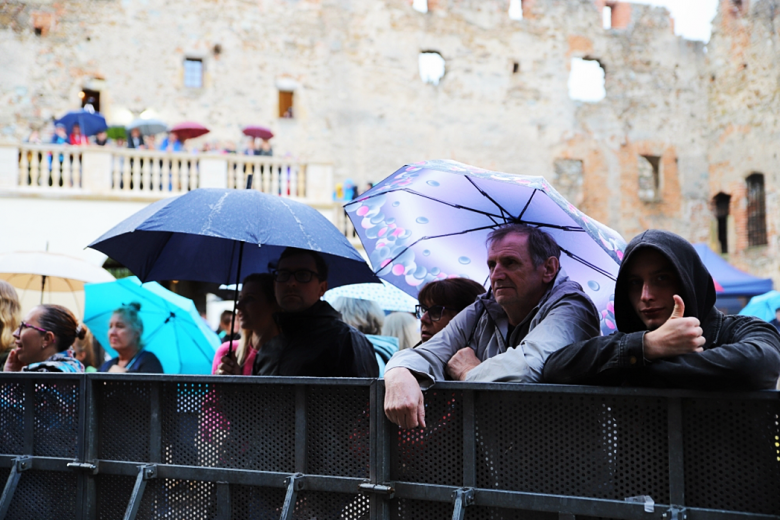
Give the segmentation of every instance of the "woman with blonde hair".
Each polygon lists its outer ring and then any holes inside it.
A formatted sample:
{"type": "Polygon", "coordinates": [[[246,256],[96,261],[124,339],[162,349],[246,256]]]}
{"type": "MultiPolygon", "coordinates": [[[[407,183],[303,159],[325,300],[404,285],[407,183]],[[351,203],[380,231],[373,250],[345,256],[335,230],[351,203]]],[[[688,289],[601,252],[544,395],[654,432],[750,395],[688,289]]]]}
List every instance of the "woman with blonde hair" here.
{"type": "Polygon", "coordinates": [[[243,281],[242,287],[237,304],[237,312],[236,321],[241,329],[241,340],[225,342],[217,349],[212,368],[212,374],[227,375],[252,375],[254,362],[258,351],[263,345],[280,333],[279,329],[273,318],[274,314],[281,311],[274,294],[274,278],[270,273],[256,273],[248,275],[243,281]]]}
{"type": "Polygon", "coordinates": [[[10,352],[15,346],[15,341],[13,335],[14,331],[18,328],[21,320],[21,307],[18,296],[13,286],[4,280],[0,280],[0,367],[4,366],[7,358],[10,352]]]}
{"type": "Polygon", "coordinates": [[[73,345],[74,355],[85,367],[85,372],[97,372],[96,362],[95,364],[96,357],[94,347],[94,338],[90,330],[86,326],[82,324],[85,334],[84,338],[77,338],[73,345]]]}

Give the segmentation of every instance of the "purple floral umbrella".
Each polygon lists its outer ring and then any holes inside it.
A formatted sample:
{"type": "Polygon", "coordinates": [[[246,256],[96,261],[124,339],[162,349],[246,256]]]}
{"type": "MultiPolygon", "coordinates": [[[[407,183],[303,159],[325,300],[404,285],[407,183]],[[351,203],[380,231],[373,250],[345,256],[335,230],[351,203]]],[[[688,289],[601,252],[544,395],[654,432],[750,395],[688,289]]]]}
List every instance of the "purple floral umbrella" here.
{"type": "Polygon", "coordinates": [[[414,297],[425,283],[450,277],[466,277],[488,285],[486,238],[490,231],[504,223],[517,222],[539,227],[554,237],[562,249],[561,264],[571,278],[579,282],[601,312],[603,332],[608,333],[614,330],[614,285],[626,243],[618,233],[582,213],[557,192],[544,178],[489,171],[452,161],[433,160],[405,166],[344,206],[357,231],[377,275],[414,297]]]}

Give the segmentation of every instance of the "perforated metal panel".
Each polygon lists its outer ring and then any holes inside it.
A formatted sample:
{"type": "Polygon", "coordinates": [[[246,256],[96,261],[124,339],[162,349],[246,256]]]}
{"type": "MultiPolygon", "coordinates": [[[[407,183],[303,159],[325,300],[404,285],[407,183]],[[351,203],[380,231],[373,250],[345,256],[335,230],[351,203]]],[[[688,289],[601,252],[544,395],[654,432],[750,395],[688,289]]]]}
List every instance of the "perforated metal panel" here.
{"type": "Polygon", "coordinates": [[[268,488],[238,485],[234,485],[230,487],[231,501],[231,518],[235,519],[258,520],[278,520],[281,512],[285,496],[285,490],[280,488],[268,488]]]}
{"type": "Polygon", "coordinates": [[[389,508],[391,520],[444,520],[452,518],[453,506],[452,504],[440,502],[432,502],[404,499],[396,499],[391,501],[389,508]]]}
{"type": "Polygon", "coordinates": [[[304,491],[299,493],[293,512],[293,519],[298,520],[328,519],[355,520],[368,520],[370,499],[366,496],[337,493],[311,492],[304,491]]]}
{"type": "Polygon", "coordinates": [[[425,417],[427,428],[406,430],[390,425],[391,438],[396,440],[391,447],[391,480],[436,484],[461,486],[463,479],[463,459],[462,392],[449,390],[430,390],[425,393],[425,417]]]}
{"type": "Polygon", "coordinates": [[[79,413],[79,381],[59,381],[50,383],[35,383],[34,388],[35,411],[34,428],[34,455],[60,457],[75,458],[78,439],[79,413]]]}
{"type": "Polygon", "coordinates": [[[631,398],[583,395],[506,392],[476,393],[475,402],[477,444],[477,487],[622,500],[628,496],[651,495],[656,502],[668,503],[668,487],[667,414],[665,400],[660,398],[631,398]]]}
{"type": "Polygon", "coordinates": [[[202,520],[214,518],[216,513],[216,484],[212,482],[166,479],[157,479],[148,481],[136,519],[141,520],[165,519],[178,520],[202,520]]]}
{"type": "Polygon", "coordinates": [[[122,520],[129,503],[132,493],[135,481],[135,477],[116,475],[98,474],[95,481],[96,488],[97,515],[99,520],[122,520]]]}
{"type": "Polygon", "coordinates": [[[335,475],[362,478],[369,478],[370,436],[370,402],[369,387],[346,387],[317,386],[308,388],[307,403],[307,474],[335,475]]]}
{"type": "Polygon", "coordinates": [[[24,447],[24,420],[25,398],[24,383],[15,383],[5,382],[0,384],[0,453],[7,454],[22,454],[24,447]]]}
{"type": "Polygon", "coordinates": [[[99,441],[98,457],[102,459],[145,462],[149,460],[151,383],[126,381],[96,381],[93,386],[98,407],[99,441]]]}
{"type": "Polygon", "coordinates": [[[6,518],[16,520],[64,520],[76,518],[77,486],[77,475],[69,472],[48,472],[29,470],[22,474],[6,518]]]}
{"type": "Polygon", "coordinates": [[[287,385],[232,385],[183,383],[178,385],[168,384],[163,387],[162,422],[164,459],[167,463],[284,472],[294,472],[295,422],[295,389],[287,385]]]}
{"type": "Polygon", "coordinates": [[[723,509],[780,515],[780,401],[743,401],[705,400],[683,400],[684,420],[684,445],[685,501],[687,506],[723,509]]]}
{"type": "MultiPolygon", "coordinates": [[[[532,511],[516,510],[500,508],[476,507],[467,507],[465,516],[466,520],[559,520],[559,513],[554,513],[532,511]]],[[[577,520],[583,520],[585,519],[577,515],[577,520]]]]}

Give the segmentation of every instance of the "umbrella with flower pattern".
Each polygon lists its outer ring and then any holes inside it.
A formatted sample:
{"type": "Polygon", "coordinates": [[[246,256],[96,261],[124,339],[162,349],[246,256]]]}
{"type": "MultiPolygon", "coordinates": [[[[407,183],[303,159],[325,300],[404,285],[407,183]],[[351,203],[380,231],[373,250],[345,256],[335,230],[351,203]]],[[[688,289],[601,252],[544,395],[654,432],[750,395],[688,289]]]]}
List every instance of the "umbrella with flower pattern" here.
{"type": "Polygon", "coordinates": [[[618,233],[584,214],[567,201],[543,177],[519,175],[489,171],[452,161],[433,160],[405,166],[344,206],[357,231],[377,275],[414,297],[425,283],[449,277],[462,276],[484,283],[488,280],[486,237],[495,228],[505,223],[516,222],[538,227],[549,233],[562,248],[561,265],[570,277],[580,283],[602,313],[602,323],[608,330],[609,304],[613,299],[615,280],[626,243],[618,233]]]}

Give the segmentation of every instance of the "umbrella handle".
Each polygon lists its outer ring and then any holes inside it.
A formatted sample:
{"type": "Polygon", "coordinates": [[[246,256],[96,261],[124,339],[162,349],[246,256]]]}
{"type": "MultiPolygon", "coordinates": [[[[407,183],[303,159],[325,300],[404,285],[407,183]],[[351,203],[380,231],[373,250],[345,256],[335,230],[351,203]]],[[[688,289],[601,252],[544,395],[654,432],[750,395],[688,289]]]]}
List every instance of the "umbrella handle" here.
{"type": "MultiPolygon", "coordinates": [[[[236,279],[234,299],[234,306],[231,320],[230,335],[228,341],[228,356],[232,356],[233,352],[233,342],[232,338],[234,334],[235,326],[235,322],[237,311],[237,305],[239,293],[238,286],[240,282],[241,267],[243,254],[244,242],[240,242],[237,274],[236,279]]],[[[249,174],[248,185],[251,185],[251,174],[249,174]]]]}

